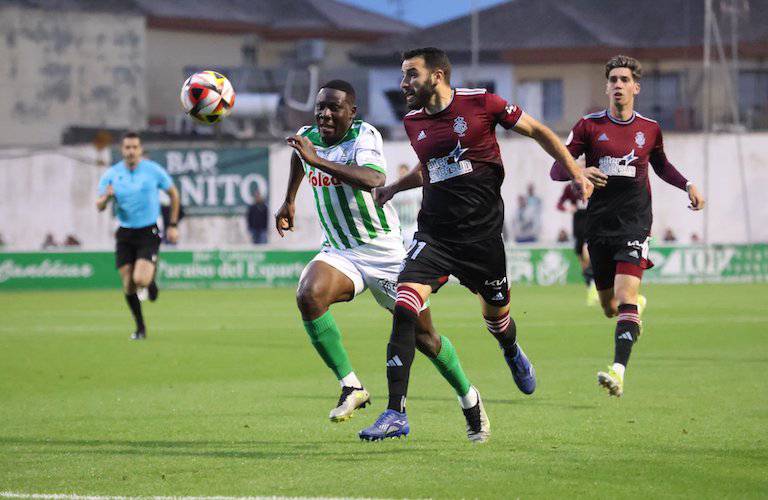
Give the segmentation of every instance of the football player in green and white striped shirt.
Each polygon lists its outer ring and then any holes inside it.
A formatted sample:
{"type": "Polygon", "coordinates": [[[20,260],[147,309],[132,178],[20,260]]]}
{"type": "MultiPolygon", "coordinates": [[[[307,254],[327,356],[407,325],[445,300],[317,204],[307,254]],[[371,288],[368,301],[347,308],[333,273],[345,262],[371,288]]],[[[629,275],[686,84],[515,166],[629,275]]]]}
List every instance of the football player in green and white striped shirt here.
{"type": "MultiPolygon", "coordinates": [[[[386,168],[382,138],[373,126],[356,118],[355,91],[347,81],[333,80],[324,85],[317,93],[315,111],[316,125],[304,127],[286,141],[294,150],[285,201],[276,215],[276,227],[281,236],[293,229],[296,194],[304,178],[310,184],[319,220],[325,236],[323,248],[302,272],[297,293],[297,302],[306,330],[315,349],[340,382],[342,390],[337,406],[330,412],[330,421],[339,422],[350,418],[356,409],[367,405],[371,398],[355,374],[341,339],[341,333],[329,309],[336,302],[349,301],[368,287],[380,305],[392,312],[396,298],[396,284],[401,262],[405,257],[397,215],[391,205],[376,206],[370,190],[384,185],[386,168]]],[[[485,441],[489,434],[489,423],[484,411],[477,411],[481,406],[477,392],[464,374],[454,347],[446,337],[437,334],[431,321],[429,308],[425,307],[420,314],[415,340],[417,348],[428,357],[456,392],[467,421],[467,433],[470,440],[485,441]]]]}

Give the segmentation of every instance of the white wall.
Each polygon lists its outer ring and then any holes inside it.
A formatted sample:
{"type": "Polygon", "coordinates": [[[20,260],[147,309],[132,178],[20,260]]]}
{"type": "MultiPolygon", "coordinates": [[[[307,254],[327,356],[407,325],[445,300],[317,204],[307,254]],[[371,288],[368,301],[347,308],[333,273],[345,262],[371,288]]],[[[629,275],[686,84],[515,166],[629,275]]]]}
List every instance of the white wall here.
{"type": "MultiPolygon", "coordinates": [[[[93,148],[60,148],[51,152],[0,151],[0,234],[6,242],[6,250],[39,248],[46,233],[51,232],[60,241],[69,233],[75,234],[86,248],[104,249],[113,247],[114,220],[106,213],[97,213],[94,206],[98,179],[105,167],[96,167],[97,154],[93,148]]],[[[734,135],[713,136],[710,146],[710,177],[707,209],[702,212],[692,212],[686,208],[687,198],[684,192],[665,184],[651,173],[654,214],[654,236],[659,237],[668,226],[677,234],[679,243],[688,243],[692,231],[703,236],[705,217],[708,221],[710,242],[744,242],[746,238],[742,185],[738,169],[734,135]]],[[[506,175],[502,193],[507,204],[506,221],[510,221],[514,215],[517,195],[523,193],[529,183],[533,183],[545,209],[542,227],[542,243],[552,243],[561,227],[570,232],[570,217],[555,210],[555,203],[565,185],[550,181],[548,175],[551,161],[535,142],[522,138],[500,140],[506,175]]],[[[754,241],[768,242],[768,204],[765,200],[768,184],[768,133],[744,135],[742,141],[754,241]]],[[[243,217],[186,218],[180,226],[182,241],[181,248],[203,248],[248,246],[248,239],[243,217]]],[[[270,232],[270,245],[277,248],[317,248],[323,238],[315,215],[314,200],[306,186],[302,185],[297,198],[296,231],[282,240],[274,232],[270,232]]],[[[665,146],[669,159],[690,179],[704,189],[702,139],[700,135],[667,134],[665,146]]],[[[289,173],[290,149],[279,144],[270,149],[270,210],[275,213],[282,202],[289,173]]],[[[390,179],[394,179],[396,167],[401,163],[415,164],[417,160],[409,144],[403,141],[390,141],[384,144],[390,179]]]]}
{"type": "Polygon", "coordinates": [[[114,243],[112,236],[114,226],[111,217],[99,216],[95,208],[96,186],[104,167],[97,167],[97,154],[94,148],[60,148],[46,152],[15,151],[3,150],[0,154],[0,235],[6,243],[5,250],[17,249],[32,250],[39,249],[47,233],[52,233],[57,241],[61,242],[67,234],[75,234],[88,248],[110,248],[114,243]]]}
{"type": "Polygon", "coordinates": [[[69,125],[124,128],[143,128],[146,118],[145,87],[145,51],[144,18],[140,16],[47,11],[0,4],[0,72],[3,76],[3,90],[0,94],[0,114],[5,118],[0,137],[0,145],[60,144],[62,130],[69,125]]]}

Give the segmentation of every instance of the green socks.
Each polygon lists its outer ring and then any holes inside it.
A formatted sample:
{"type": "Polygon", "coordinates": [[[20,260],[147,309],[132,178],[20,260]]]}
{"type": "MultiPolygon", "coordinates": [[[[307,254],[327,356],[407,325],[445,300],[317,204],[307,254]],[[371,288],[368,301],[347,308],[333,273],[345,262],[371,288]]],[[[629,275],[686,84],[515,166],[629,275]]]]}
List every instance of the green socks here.
{"type": "MultiPolygon", "coordinates": [[[[342,344],[340,331],[330,311],[328,311],[320,317],[311,321],[304,321],[304,325],[313,345],[324,362],[334,373],[339,380],[353,372],[350,360],[346,351],[342,344]]],[[[462,368],[454,347],[446,336],[441,336],[442,347],[436,358],[430,360],[459,396],[465,396],[469,391],[471,385],[462,368]]]]}
{"type": "Polygon", "coordinates": [[[304,321],[304,325],[313,345],[325,363],[334,373],[339,381],[353,371],[351,365],[348,355],[341,342],[341,333],[330,311],[328,311],[317,319],[310,321],[304,321]]]}
{"type": "Polygon", "coordinates": [[[455,349],[447,337],[441,336],[442,347],[436,358],[430,360],[435,366],[441,374],[455,390],[458,396],[465,396],[469,391],[471,385],[462,368],[457,354],[455,349]]]}

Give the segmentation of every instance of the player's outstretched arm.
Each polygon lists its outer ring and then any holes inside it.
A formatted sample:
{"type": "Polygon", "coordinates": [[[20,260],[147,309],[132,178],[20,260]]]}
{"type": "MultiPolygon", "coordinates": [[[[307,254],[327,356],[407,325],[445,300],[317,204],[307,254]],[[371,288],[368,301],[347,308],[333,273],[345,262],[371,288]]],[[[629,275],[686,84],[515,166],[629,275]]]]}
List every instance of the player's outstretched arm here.
{"type": "Polygon", "coordinates": [[[382,187],[376,188],[372,191],[373,199],[377,205],[382,206],[394,197],[394,195],[400,192],[405,191],[423,186],[422,166],[419,162],[410,172],[393,183],[382,187]]]}
{"type": "Polygon", "coordinates": [[[687,192],[691,204],[687,207],[692,210],[697,211],[703,209],[705,204],[705,200],[693,183],[688,181],[674,166],[668,159],[664,151],[662,135],[659,132],[657,142],[652,152],[649,160],[656,174],[667,183],[687,192]]]}
{"type": "Polygon", "coordinates": [[[275,222],[277,231],[282,238],[285,230],[294,231],[295,198],[303,178],[303,168],[298,153],[294,152],[291,157],[289,179],[284,202],[278,211],[275,215],[275,222]]]}
{"type": "Polygon", "coordinates": [[[295,135],[296,136],[286,138],[287,144],[293,148],[301,157],[306,163],[326,173],[335,177],[340,181],[354,187],[368,191],[384,185],[386,178],[385,174],[371,168],[351,168],[345,164],[332,162],[322,158],[317,154],[313,145],[309,139],[303,136],[295,135]]]}
{"type": "Polygon", "coordinates": [[[688,194],[689,199],[691,203],[688,208],[695,211],[702,210],[705,206],[706,203],[704,197],[700,193],[697,188],[692,182],[688,182],[686,186],[686,190],[688,194]]]}
{"type": "Polygon", "coordinates": [[[556,134],[550,129],[525,113],[523,113],[515,125],[514,130],[522,135],[532,138],[538,142],[542,148],[560,164],[566,170],[573,182],[574,187],[578,196],[585,200],[591,195],[593,189],[593,185],[584,175],[581,168],[577,165],[573,157],[566,147],[562,144],[556,134]]]}

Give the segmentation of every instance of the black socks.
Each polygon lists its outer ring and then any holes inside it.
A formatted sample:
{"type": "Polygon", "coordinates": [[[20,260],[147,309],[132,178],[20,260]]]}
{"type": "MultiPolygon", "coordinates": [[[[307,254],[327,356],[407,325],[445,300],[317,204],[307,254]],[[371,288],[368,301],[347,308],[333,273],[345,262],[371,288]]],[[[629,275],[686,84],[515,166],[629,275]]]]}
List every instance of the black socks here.
{"type": "Polygon", "coordinates": [[[618,319],[615,331],[615,350],[614,363],[619,363],[627,367],[628,362],[634,342],[636,341],[640,331],[640,322],[637,305],[633,304],[622,304],[618,306],[618,319]]]}
{"type": "Polygon", "coordinates": [[[141,304],[139,299],[136,293],[131,294],[125,294],[125,297],[133,316],[136,323],[137,331],[145,331],[145,327],[142,313],[141,308],[141,304]]]}

